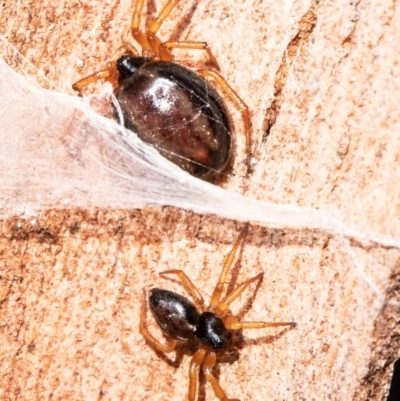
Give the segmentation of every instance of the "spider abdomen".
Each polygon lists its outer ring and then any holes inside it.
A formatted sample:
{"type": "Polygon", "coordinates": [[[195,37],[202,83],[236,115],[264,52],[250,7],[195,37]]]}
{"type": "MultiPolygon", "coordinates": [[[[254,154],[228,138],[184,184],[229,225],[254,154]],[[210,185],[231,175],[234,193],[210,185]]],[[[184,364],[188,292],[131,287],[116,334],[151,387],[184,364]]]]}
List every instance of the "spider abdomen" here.
{"type": "Polygon", "coordinates": [[[122,112],[123,124],[137,134],[141,139],[157,148],[162,155],[185,170],[202,179],[212,179],[229,164],[231,155],[231,128],[225,107],[216,91],[206,82],[204,78],[187,68],[171,62],[163,61],[146,62],[147,59],[141,57],[138,63],[136,57],[122,56],[117,64],[119,75],[124,78],[114,93],[118,101],[122,112]]]}
{"type": "Polygon", "coordinates": [[[170,291],[157,288],[153,288],[150,292],[149,301],[150,308],[156,321],[164,333],[175,339],[186,340],[192,338],[196,332],[199,319],[199,315],[194,305],[186,298],[180,295],[170,291]]]}

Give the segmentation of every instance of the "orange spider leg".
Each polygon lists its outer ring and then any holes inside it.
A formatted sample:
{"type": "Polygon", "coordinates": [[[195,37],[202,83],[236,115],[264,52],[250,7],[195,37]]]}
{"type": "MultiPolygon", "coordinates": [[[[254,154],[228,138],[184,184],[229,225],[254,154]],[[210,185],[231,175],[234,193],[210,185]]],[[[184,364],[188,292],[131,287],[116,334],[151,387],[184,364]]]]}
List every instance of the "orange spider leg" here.
{"type": "Polygon", "coordinates": [[[179,41],[175,42],[165,42],[159,45],[159,56],[161,60],[168,61],[172,61],[173,57],[169,49],[179,48],[180,49],[185,49],[206,50],[207,54],[210,61],[217,70],[219,70],[218,64],[210,48],[206,42],[184,41],[179,41]]]}
{"type": "Polygon", "coordinates": [[[148,42],[156,55],[159,55],[159,47],[161,43],[160,39],[156,35],[161,26],[178,2],[178,0],[168,0],[166,4],[162,9],[159,15],[155,18],[146,34],[148,42]]]}
{"type": "Polygon", "coordinates": [[[101,70],[81,79],[72,85],[72,88],[77,91],[80,91],[87,86],[92,83],[98,80],[104,79],[108,81],[112,84],[114,88],[118,86],[118,74],[115,62],[108,62],[107,65],[107,69],[101,70]]]}
{"type": "Polygon", "coordinates": [[[216,314],[220,316],[222,316],[227,310],[229,306],[236,298],[240,296],[249,285],[253,282],[257,280],[261,283],[264,273],[261,273],[257,275],[245,281],[245,282],[241,284],[234,290],[228,295],[225,298],[218,306],[216,309],[216,314]]]}
{"type": "Polygon", "coordinates": [[[203,309],[204,301],[204,300],[200,293],[195,286],[188,277],[182,270],[172,269],[170,270],[164,271],[159,273],[161,276],[171,274],[175,274],[178,276],[190,293],[193,299],[195,306],[199,309],[203,309]]]}
{"type": "Polygon", "coordinates": [[[218,399],[222,401],[236,401],[227,398],[226,394],[220,385],[219,382],[212,373],[212,370],[215,365],[216,361],[216,354],[213,352],[209,352],[206,356],[202,367],[207,380],[209,381],[218,399]]]}
{"type": "Polygon", "coordinates": [[[222,271],[216,286],[212,295],[211,300],[210,307],[214,309],[218,307],[223,289],[223,286],[226,281],[227,274],[232,264],[235,257],[236,252],[241,242],[247,234],[248,227],[248,223],[246,223],[235,243],[232,249],[225,259],[222,271]]]}
{"type": "Polygon", "coordinates": [[[235,330],[246,329],[259,329],[269,327],[291,326],[293,327],[297,326],[295,322],[241,322],[229,321],[228,319],[224,322],[227,329],[235,330]]]}
{"type": "Polygon", "coordinates": [[[248,107],[234,90],[230,86],[225,79],[221,76],[219,72],[212,68],[207,69],[201,69],[197,71],[198,73],[206,78],[211,78],[215,80],[220,86],[223,91],[231,100],[241,112],[244,125],[244,131],[246,138],[246,153],[247,175],[250,171],[250,161],[251,149],[250,126],[250,115],[248,107]]]}
{"type": "Polygon", "coordinates": [[[139,328],[140,332],[145,339],[156,349],[161,352],[168,353],[174,350],[178,342],[177,340],[171,340],[165,345],[155,338],[148,330],[146,324],[146,311],[147,313],[145,292],[143,289],[143,295],[144,297],[142,305],[139,328]]]}
{"type": "Polygon", "coordinates": [[[134,9],[132,17],[131,26],[131,32],[134,39],[139,43],[142,48],[142,55],[145,57],[153,57],[153,52],[147,38],[147,35],[139,29],[142,11],[144,3],[144,0],[137,0],[134,9]]]}
{"type": "Polygon", "coordinates": [[[198,375],[198,370],[204,359],[206,352],[204,349],[199,349],[193,356],[190,363],[189,372],[189,387],[188,400],[190,401],[194,401],[196,396],[197,389],[198,375]]]}

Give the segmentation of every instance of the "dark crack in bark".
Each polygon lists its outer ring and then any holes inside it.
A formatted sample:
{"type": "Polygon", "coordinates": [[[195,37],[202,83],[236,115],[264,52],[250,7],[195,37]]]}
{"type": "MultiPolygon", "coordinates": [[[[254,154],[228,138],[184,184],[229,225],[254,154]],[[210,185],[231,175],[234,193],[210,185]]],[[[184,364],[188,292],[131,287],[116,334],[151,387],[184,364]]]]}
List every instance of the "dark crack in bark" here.
{"type": "Polygon", "coordinates": [[[400,340],[400,260],[399,260],[391,278],[392,285],[387,293],[387,302],[380,315],[375,322],[373,335],[374,341],[371,346],[372,356],[368,368],[368,372],[361,381],[358,389],[353,398],[353,401],[363,401],[367,400],[382,401],[386,401],[388,396],[390,383],[392,378],[394,366],[394,362],[399,358],[400,340]]]}
{"type": "Polygon", "coordinates": [[[299,23],[299,27],[298,32],[288,45],[286,50],[282,57],[282,61],[275,76],[274,93],[274,99],[271,104],[271,105],[266,111],[263,126],[264,135],[263,136],[262,142],[265,142],[278,117],[283,100],[283,95],[282,93],[286,83],[290,67],[299,50],[308,40],[316,25],[317,21],[317,16],[314,10],[317,2],[313,2],[308,11],[304,14],[299,23]]]}

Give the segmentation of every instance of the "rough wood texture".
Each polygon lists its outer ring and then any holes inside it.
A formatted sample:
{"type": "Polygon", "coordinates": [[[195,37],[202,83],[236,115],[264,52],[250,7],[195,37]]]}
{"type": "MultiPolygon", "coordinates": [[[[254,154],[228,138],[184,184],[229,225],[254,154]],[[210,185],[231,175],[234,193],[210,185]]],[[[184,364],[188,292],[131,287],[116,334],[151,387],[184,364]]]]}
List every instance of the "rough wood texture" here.
{"type": "MultiPolygon", "coordinates": [[[[165,25],[161,36],[208,41],[225,76],[251,108],[253,127],[254,170],[247,184],[248,197],[328,210],[361,231],[400,239],[399,135],[400,73],[398,53],[400,14],[397,2],[321,2],[207,1],[181,2],[165,25]]],[[[127,211],[93,210],[49,211],[31,218],[15,217],[2,222],[0,257],[1,345],[0,400],[75,400],[186,399],[188,356],[193,350],[182,348],[175,363],[148,347],[137,330],[142,288],[165,285],[184,293],[176,283],[162,281],[156,273],[170,267],[186,270],[207,297],[217,278],[224,257],[242,225],[214,217],[199,216],[171,208],[127,211]]],[[[253,224],[232,277],[239,280],[265,270],[266,276],[245,319],[297,321],[296,330],[267,330],[244,333],[239,356],[231,352],[216,371],[229,396],[249,400],[385,400],[392,362],[398,355],[398,308],[394,302],[381,311],[385,297],[396,302],[400,252],[394,248],[353,241],[350,248],[344,240],[320,232],[264,228],[253,224]],[[376,293],[366,279],[376,285],[376,293]]],[[[36,66],[32,73],[46,87],[46,78],[60,91],[72,93],[70,84],[120,55],[131,40],[129,30],[131,1],[115,2],[19,1],[4,3],[0,20],[1,34],[36,66]]],[[[243,188],[243,137],[237,135],[235,173],[226,184],[229,188],[243,188]]],[[[212,389],[202,381],[200,399],[215,400],[212,389]]],[[[151,0],[148,13],[153,17],[162,2],[151,0]]],[[[181,59],[194,66],[198,56],[179,54],[181,59]]],[[[238,134],[242,126],[238,113],[232,112],[238,134]]],[[[17,61],[3,49],[3,56],[17,68],[17,61]]],[[[251,295],[250,291],[238,303],[238,309],[251,295]]]]}
{"type": "MultiPolygon", "coordinates": [[[[399,284],[400,278],[399,265],[398,263],[392,274],[388,291],[387,303],[376,320],[373,334],[372,355],[368,368],[368,372],[364,377],[359,388],[354,397],[354,401],[363,400],[386,400],[388,395],[388,389],[392,379],[394,363],[400,356],[399,352],[400,346],[400,332],[399,299],[399,284]]],[[[396,392],[390,396],[395,397],[396,392]]]]}

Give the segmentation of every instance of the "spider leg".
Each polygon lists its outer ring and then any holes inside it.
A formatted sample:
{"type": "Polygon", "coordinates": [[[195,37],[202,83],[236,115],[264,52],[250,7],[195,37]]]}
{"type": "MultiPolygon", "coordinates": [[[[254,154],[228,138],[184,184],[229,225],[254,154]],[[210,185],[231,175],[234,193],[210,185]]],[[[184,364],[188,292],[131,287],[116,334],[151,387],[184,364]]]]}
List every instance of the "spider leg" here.
{"type": "Polygon", "coordinates": [[[179,48],[180,49],[189,49],[202,50],[206,51],[209,59],[215,69],[219,70],[218,64],[210,48],[206,42],[184,41],[179,41],[175,42],[165,42],[160,44],[159,49],[159,55],[161,60],[168,61],[172,61],[173,57],[169,49],[179,48]]]}
{"type": "Polygon", "coordinates": [[[190,293],[193,298],[194,303],[197,309],[202,309],[204,304],[204,300],[197,288],[195,286],[185,273],[181,270],[173,269],[165,271],[159,273],[161,276],[171,274],[176,274],[190,293]]]}
{"type": "Polygon", "coordinates": [[[168,353],[174,350],[178,342],[177,340],[171,340],[165,345],[155,338],[148,330],[146,324],[146,316],[147,312],[146,301],[146,295],[143,289],[143,299],[141,312],[139,330],[142,335],[145,339],[147,341],[156,349],[161,352],[168,353]]]}
{"type": "Polygon", "coordinates": [[[88,76],[81,79],[72,85],[72,89],[79,92],[84,88],[90,84],[98,80],[104,79],[108,81],[112,84],[114,88],[118,86],[118,73],[116,68],[116,64],[112,62],[109,62],[106,69],[98,71],[88,76]]]}
{"type": "Polygon", "coordinates": [[[246,329],[259,329],[269,327],[273,327],[290,326],[295,327],[297,323],[293,322],[238,322],[237,320],[233,319],[232,320],[226,319],[224,323],[227,329],[235,330],[246,329]]]}
{"type": "Polygon", "coordinates": [[[234,90],[230,86],[228,83],[217,70],[212,68],[207,69],[201,69],[197,71],[198,73],[206,78],[210,78],[216,81],[221,88],[223,92],[227,95],[240,111],[242,115],[242,119],[244,124],[244,131],[246,138],[246,155],[247,175],[250,171],[251,140],[250,135],[250,115],[248,107],[234,90]]]}
{"type": "Polygon", "coordinates": [[[160,39],[156,35],[161,26],[178,2],[178,0],[168,0],[157,17],[155,18],[147,32],[146,31],[147,40],[155,54],[158,56],[159,54],[159,47],[161,43],[160,39]]]}
{"type": "Polygon", "coordinates": [[[135,4],[134,9],[132,16],[131,27],[131,32],[134,39],[139,43],[142,48],[142,55],[145,57],[153,57],[153,52],[147,38],[147,35],[139,29],[142,11],[145,0],[137,0],[135,4]]]}
{"type": "Polygon", "coordinates": [[[202,368],[207,380],[209,381],[218,399],[222,401],[240,401],[238,400],[228,399],[225,392],[220,385],[219,382],[212,373],[212,370],[215,365],[216,361],[216,354],[213,352],[209,352],[206,356],[202,368]]]}
{"type": "Polygon", "coordinates": [[[198,376],[198,372],[199,368],[203,361],[206,354],[206,352],[204,349],[200,348],[193,356],[190,363],[189,372],[189,387],[188,400],[190,401],[194,401],[196,396],[197,388],[198,376]]]}
{"type": "Polygon", "coordinates": [[[237,250],[241,242],[247,234],[248,227],[248,223],[246,223],[238,237],[232,249],[226,257],[224,262],[222,271],[216,286],[213,292],[211,299],[210,308],[216,309],[220,302],[220,298],[223,290],[223,286],[226,281],[227,274],[231,265],[232,265],[237,250]]]}
{"type": "Polygon", "coordinates": [[[217,307],[216,310],[216,314],[221,316],[222,315],[226,312],[231,303],[244,292],[244,291],[249,285],[255,281],[259,280],[260,284],[263,279],[264,272],[259,274],[247,280],[243,283],[237,286],[237,288],[235,289],[229,294],[223,300],[217,307]]]}

